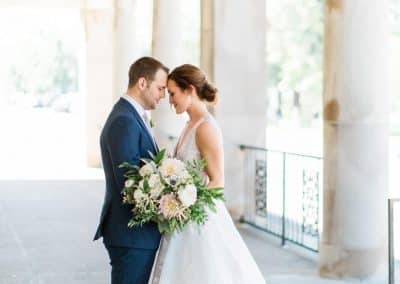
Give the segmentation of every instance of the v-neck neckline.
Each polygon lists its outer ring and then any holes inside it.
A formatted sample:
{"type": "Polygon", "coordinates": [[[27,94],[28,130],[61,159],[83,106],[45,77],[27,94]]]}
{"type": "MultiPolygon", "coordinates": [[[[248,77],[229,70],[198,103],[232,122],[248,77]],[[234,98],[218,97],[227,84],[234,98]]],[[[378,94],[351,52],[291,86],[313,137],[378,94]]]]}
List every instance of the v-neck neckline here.
{"type": "Polygon", "coordinates": [[[193,124],[193,126],[188,129],[188,123],[190,122],[187,122],[187,124],[182,134],[179,138],[177,144],[175,148],[174,155],[175,157],[178,153],[178,151],[182,149],[182,147],[186,141],[193,130],[193,129],[197,128],[197,127],[200,123],[204,121],[208,114],[205,114],[204,116],[200,118],[197,122],[193,124]]]}

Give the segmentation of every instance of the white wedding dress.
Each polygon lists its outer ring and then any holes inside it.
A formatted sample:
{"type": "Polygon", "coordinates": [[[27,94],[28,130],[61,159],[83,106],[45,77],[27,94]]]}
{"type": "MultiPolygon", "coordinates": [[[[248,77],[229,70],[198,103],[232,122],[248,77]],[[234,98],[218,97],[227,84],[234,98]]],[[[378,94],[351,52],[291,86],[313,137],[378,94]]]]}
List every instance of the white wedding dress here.
{"type": "MultiPolygon", "coordinates": [[[[265,283],[263,276],[236,228],[223,202],[218,200],[216,204],[217,209],[216,213],[210,211],[205,226],[198,226],[194,224],[190,224],[181,232],[163,236],[158,255],[153,268],[153,273],[149,283],[156,284],[250,284],[260,284],[265,283]]],[[[195,142],[195,133],[198,126],[205,121],[212,124],[221,133],[213,117],[207,114],[204,118],[197,122],[187,134],[185,139],[181,142],[175,156],[183,161],[201,158],[195,142]]]]}

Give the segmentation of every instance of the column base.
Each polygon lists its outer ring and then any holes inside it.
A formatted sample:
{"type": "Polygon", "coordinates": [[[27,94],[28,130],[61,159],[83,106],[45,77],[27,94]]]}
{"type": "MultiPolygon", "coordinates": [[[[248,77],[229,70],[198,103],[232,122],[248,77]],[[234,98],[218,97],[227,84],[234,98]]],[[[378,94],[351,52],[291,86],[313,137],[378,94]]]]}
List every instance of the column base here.
{"type": "Polygon", "coordinates": [[[321,277],[340,279],[355,279],[364,281],[369,280],[380,281],[378,280],[386,281],[387,275],[387,267],[385,255],[386,250],[384,247],[371,249],[345,249],[336,245],[321,244],[320,251],[319,273],[321,277]]]}

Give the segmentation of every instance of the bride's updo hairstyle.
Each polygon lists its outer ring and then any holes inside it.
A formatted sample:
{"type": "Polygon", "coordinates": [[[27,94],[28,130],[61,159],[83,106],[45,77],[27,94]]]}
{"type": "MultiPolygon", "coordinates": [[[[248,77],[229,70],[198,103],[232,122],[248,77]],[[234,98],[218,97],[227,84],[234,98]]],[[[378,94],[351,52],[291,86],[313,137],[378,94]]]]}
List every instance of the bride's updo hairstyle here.
{"type": "Polygon", "coordinates": [[[207,81],[205,74],[197,67],[193,65],[189,64],[185,64],[176,68],[169,74],[168,79],[173,80],[180,89],[184,90],[188,89],[190,85],[194,86],[198,95],[201,100],[206,101],[210,103],[216,103],[217,97],[217,88],[207,81]]]}

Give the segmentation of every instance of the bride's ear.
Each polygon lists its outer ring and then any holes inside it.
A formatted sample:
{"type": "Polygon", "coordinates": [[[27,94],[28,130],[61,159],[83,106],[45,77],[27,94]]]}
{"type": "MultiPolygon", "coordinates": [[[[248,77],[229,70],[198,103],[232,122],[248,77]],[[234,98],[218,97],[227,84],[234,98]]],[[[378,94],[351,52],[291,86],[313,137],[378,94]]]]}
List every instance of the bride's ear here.
{"type": "Polygon", "coordinates": [[[187,89],[188,94],[191,96],[195,94],[195,87],[194,86],[190,84],[187,89]]]}

